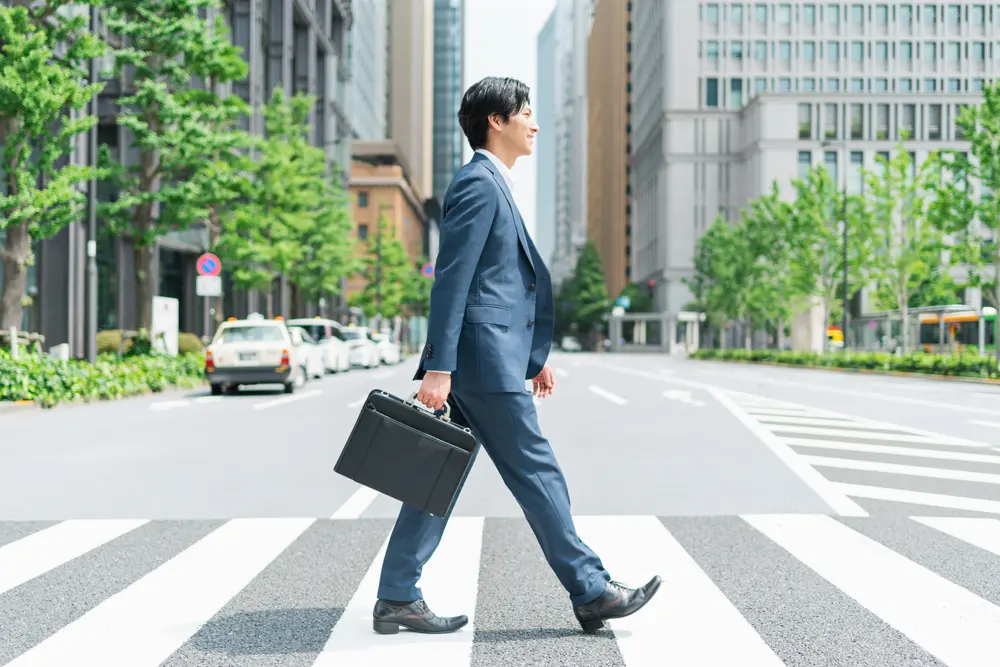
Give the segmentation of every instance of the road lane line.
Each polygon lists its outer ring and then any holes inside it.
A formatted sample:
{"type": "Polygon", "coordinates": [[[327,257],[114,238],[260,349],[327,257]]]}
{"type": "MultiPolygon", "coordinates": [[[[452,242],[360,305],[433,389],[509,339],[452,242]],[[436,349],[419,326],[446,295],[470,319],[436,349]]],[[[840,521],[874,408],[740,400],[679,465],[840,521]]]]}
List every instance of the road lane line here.
{"type": "Polygon", "coordinates": [[[316,389],[308,391],[302,392],[270,400],[259,402],[253,405],[253,409],[258,410],[267,409],[310,398],[318,396],[324,392],[320,389],[316,389]]]}
{"type": "Polygon", "coordinates": [[[831,517],[821,516],[749,516],[745,520],[808,567],[884,621],[951,667],[986,667],[1000,652],[1000,608],[932,571],[919,565],[831,517]]]}
{"type": "Polygon", "coordinates": [[[202,396],[195,399],[194,402],[198,404],[202,404],[218,402],[224,400],[222,396],[202,396]]]}
{"type": "Polygon", "coordinates": [[[748,415],[726,395],[721,391],[713,387],[706,390],[711,394],[774,454],[782,462],[834,510],[838,515],[867,517],[868,513],[860,506],[839,490],[816,470],[803,461],[802,457],[771,432],[748,415]]]}
{"type": "Polygon", "coordinates": [[[883,454],[907,457],[963,461],[1000,465],[1000,456],[991,454],[978,454],[955,451],[915,448],[891,445],[878,445],[809,439],[810,438],[782,438],[784,443],[793,446],[827,449],[873,454],[883,454]]]}
{"type": "Polygon", "coordinates": [[[890,488],[836,482],[832,485],[841,492],[853,497],[889,501],[951,509],[975,511],[996,514],[1000,514],[1000,501],[976,498],[890,488]]]}
{"type": "Polygon", "coordinates": [[[589,390],[593,393],[611,402],[620,405],[628,404],[626,400],[606,390],[594,385],[590,385],[589,390]]]}
{"type": "Polygon", "coordinates": [[[874,426],[858,422],[847,418],[833,417],[799,416],[769,415],[753,415],[757,420],[766,425],[797,425],[827,427],[835,427],[839,426],[850,427],[860,433],[866,430],[875,431],[887,431],[904,432],[901,428],[888,426],[874,426]]]}
{"type": "Polygon", "coordinates": [[[176,556],[10,662],[6,667],[40,667],[81,664],[105,667],[156,667],[187,641],[226,604],[314,522],[315,518],[271,519],[233,519],[176,556]]]}
{"type": "Polygon", "coordinates": [[[582,540],[595,550],[616,579],[634,586],[644,584],[654,573],[663,576],[662,587],[644,609],[632,616],[611,621],[610,625],[625,664],[631,667],[660,667],[664,665],[737,665],[749,667],[780,667],[784,664],[740,612],[661,522],[652,516],[586,516],[573,518],[582,540]]]}
{"type": "MultiPolygon", "coordinates": [[[[849,437],[864,440],[881,440],[927,444],[936,444],[944,446],[953,446],[977,448],[988,448],[989,444],[963,441],[956,438],[919,434],[913,434],[909,432],[891,433],[883,433],[858,429],[844,429],[772,424],[769,427],[776,432],[849,437]]],[[[867,426],[859,422],[858,426],[867,426]]]]}
{"type": "Polygon", "coordinates": [[[333,519],[357,519],[362,515],[380,494],[375,490],[365,486],[361,486],[337,509],[331,517],[333,519]]]}
{"type": "Polygon", "coordinates": [[[402,628],[399,636],[385,637],[373,632],[372,605],[377,596],[382,563],[388,540],[383,544],[342,615],[333,628],[324,647],[312,667],[339,667],[343,665],[433,665],[437,667],[466,667],[471,664],[483,534],[484,517],[452,517],[437,549],[422,571],[420,585],[428,593],[430,606],[437,614],[448,616],[462,614],[469,616],[469,624],[453,633],[439,635],[427,634],[418,636],[402,628]]]}
{"type": "Polygon", "coordinates": [[[995,428],[1000,428],[1000,422],[980,420],[973,419],[968,421],[974,424],[992,427],[995,428]]]}
{"type": "Polygon", "coordinates": [[[145,524],[147,520],[99,520],[67,520],[24,537],[0,548],[0,595],[52,569],[70,561],[145,524]]]}
{"type": "Polygon", "coordinates": [[[928,526],[962,541],[994,554],[1000,557],[1000,520],[975,517],[932,517],[909,517],[914,521],[928,526]]]}
{"type": "Polygon", "coordinates": [[[993,484],[1000,484],[1000,474],[988,473],[951,469],[946,469],[862,460],[799,454],[801,458],[810,465],[842,469],[884,473],[928,478],[975,482],[993,484]]]}

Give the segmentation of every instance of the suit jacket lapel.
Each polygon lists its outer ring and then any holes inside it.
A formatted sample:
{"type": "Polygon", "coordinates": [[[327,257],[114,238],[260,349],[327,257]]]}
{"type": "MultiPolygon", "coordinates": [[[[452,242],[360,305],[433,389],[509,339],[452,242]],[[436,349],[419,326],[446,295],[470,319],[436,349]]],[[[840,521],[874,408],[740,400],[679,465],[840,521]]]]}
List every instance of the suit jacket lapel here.
{"type": "Polygon", "coordinates": [[[514,219],[515,228],[521,245],[533,269],[536,268],[533,258],[533,254],[529,245],[524,228],[523,221],[520,216],[515,202],[507,186],[502,174],[498,173],[496,168],[489,158],[483,157],[477,154],[477,158],[481,159],[492,173],[495,180],[506,198],[514,219]]]}

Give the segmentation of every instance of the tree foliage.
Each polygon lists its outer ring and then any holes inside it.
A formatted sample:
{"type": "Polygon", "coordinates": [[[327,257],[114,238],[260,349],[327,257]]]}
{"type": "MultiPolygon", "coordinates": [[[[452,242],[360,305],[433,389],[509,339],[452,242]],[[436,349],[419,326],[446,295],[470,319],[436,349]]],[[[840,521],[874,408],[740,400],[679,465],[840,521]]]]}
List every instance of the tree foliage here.
{"type": "Polygon", "coordinates": [[[222,97],[213,90],[198,90],[193,79],[198,74],[215,84],[246,78],[248,67],[227,37],[221,17],[213,26],[200,17],[200,11],[223,6],[218,0],[160,0],[153,6],[146,0],[105,0],[105,22],[110,32],[124,39],[127,46],[114,52],[114,74],[131,73],[130,94],[119,99],[118,124],[130,130],[139,159],[126,164],[117,163],[105,149],[100,163],[110,170],[119,198],[100,207],[114,233],[127,235],[133,243],[135,257],[137,318],[140,329],[150,327],[152,299],[156,292],[152,271],[157,240],[167,232],[187,230],[193,223],[211,219],[215,205],[229,192],[225,186],[215,187],[217,178],[229,179],[231,174],[217,168],[220,154],[235,142],[233,130],[223,127],[241,103],[234,96],[222,97]]]}
{"type": "Polygon", "coordinates": [[[95,125],[96,117],[80,113],[104,84],[88,82],[87,61],[104,54],[105,44],[87,30],[88,18],[86,14],[69,17],[60,10],[70,3],[52,0],[32,9],[22,6],[0,7],[0,127],[2,150],[0,200],[0,230],[5,238],[0,253],[3,269],[3,291],[0,297],[0,329],[21,325],[23,309],[28,301],[26,293],[28,267],[33,264],[32,241],[51,237],[82,215],[88,197],[80,185],[102,174],[101,170],[78,164],[60,164],[71,151],[73,142],[95,125]]]}
{"type": "Polygon", "coordinates": [[[353,294],[348,301],[350,305],[360,307],[366,316],[390,318],[403,314],[409,300],[416,294],[414,283],[419,277],[417,269],[396,233],[395,227],[385,214],[380,212],[375,233],[369,232],[368,238],[361,243],[361,252],[359,274],[366,282],[362,290],[353,294]]]}

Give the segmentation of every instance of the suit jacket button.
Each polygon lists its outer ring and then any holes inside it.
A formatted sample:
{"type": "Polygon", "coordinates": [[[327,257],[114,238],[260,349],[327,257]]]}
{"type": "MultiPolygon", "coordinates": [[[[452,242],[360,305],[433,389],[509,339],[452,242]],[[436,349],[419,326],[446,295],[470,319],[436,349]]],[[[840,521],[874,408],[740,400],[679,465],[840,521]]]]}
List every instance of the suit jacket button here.
{"type": "Polygon", "coordinates": [[[533,291],[536,289],[536,285],[533,283],[529,286],[529,290],[533,291]]]}
{"type": "Polygon", "coordinates": [[[534,320],[530,320],[528,323],[528,327],[532,327],[533,326],[535,322],[534,320]]]}

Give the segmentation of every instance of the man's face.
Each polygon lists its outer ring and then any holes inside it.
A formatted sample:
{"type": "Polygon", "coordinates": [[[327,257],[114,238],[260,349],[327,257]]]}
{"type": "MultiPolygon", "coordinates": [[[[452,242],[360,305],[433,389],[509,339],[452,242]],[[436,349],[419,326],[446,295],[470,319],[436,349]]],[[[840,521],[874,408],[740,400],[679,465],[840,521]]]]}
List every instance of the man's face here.
{"type": "Polygon", "coordinates": [[[534,140],[539,128],[534,119],[530,105],[526,105],[521,111],[512,115],[506,125],[501,121],[499,125],[500,137],[503,144],[512,153],[517,156],[529,155],[533,153],[534,140]]]}

